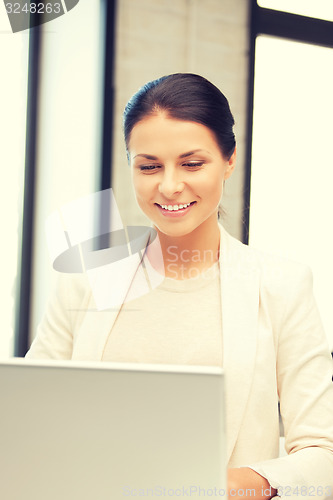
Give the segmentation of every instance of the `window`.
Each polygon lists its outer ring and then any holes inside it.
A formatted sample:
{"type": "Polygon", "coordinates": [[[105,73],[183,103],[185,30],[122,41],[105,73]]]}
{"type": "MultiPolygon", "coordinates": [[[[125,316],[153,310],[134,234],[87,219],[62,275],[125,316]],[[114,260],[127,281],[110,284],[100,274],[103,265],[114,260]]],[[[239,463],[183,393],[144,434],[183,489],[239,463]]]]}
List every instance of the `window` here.
{"type": "Polygon", "coordinates": [[[27,110],[28,51],[29,39],[29,32],[12,34],[9,22],[4,13],[0,18],[0,58],[3,70],[0,82],[1,116],[1,146],[0,151],[1,177],[0,188],[1,192],[0,201],[2,239],[1,248],[1,278],[0,282],[1,312],[2,317],[0,341],[0,356],[5,357],[13,355],[14,344],[15,312],[15,306],[19,283],[19,250],[21,239],[24,181],[25,147],[26,114],[27,110]]]}
{"type": "Polygon", "coordinates": [[[249,232],[249,242],[254,246],[288,256],[295,260],[307,263],[313,270],[315,294],[331,347],[333,349],[333,324],[331,316],[331,283],[333,279],[333,267],[331,263],[331,215],[333,211],[332,187],[333,181],[332,121],[333,109],[333,49],[269,36],[257,36],[255,48],[255,63],[251,181],[249,232]]]}

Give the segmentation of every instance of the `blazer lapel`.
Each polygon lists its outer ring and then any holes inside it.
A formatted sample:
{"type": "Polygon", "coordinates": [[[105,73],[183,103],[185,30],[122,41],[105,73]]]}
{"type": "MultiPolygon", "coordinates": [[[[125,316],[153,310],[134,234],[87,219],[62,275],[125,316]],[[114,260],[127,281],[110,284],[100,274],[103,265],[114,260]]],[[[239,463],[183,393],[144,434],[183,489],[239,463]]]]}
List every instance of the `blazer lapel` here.
{"type": "Polygon", "coordinates": [[[152,273],[147,277],[146,265],[147,258],[145,254],[146,247],[151,237],[150,229],[144,236],[145,241],[139,245],[135,239],[131,240],[131,245],[136,251],[127,257],[103,266],[86,271],[91,290],[90,296],[85,315],[74,342],[72,359],[81,360],[101,360],[108,337],[124,302],[149,292],[152,279],[152,273]],[[145,249],[142,253],[139,248],[145,249]],[[132,246],[136,244],[137,248],[132,246]]]}
{"type": "Polygon", "coordinates": [[[77,335],[74,344],[72,359],[81,360],[91,360],[98,361],[102,359],[104,349],[107,339],[121,308],[122,304],[125,300],[135,274],[139,266],[140,262],[138,258],[126,259],[126,266],[117,269],[115,265],[103,266],[103,272],[99,274],[95,273],[90,273],[88,277],[92,291],[84,318],[77,335]],[[106,296],[106,292],[107,286],[112,292],[111,298],[106,296]],[[100,307],[102,298],[104,301],[104,308],[100,307]],[[115,289],[117,294],[113,293],[115,289]],[[99,306],[97,308],[96,301],[99,306]]]}
{"type": "Polygon", "coordinates": [[[255,258],[251,252],[238,241],[231,237],[221,226],[220,255],[221,283],[222,318],[223,356],[223,366],[226,376],[226,416],[227,438],[227,456],[229,461],[235,445],[242,421],[248,399],[252,381],[255,362],[259,299],[259,269],[255,258]]]}

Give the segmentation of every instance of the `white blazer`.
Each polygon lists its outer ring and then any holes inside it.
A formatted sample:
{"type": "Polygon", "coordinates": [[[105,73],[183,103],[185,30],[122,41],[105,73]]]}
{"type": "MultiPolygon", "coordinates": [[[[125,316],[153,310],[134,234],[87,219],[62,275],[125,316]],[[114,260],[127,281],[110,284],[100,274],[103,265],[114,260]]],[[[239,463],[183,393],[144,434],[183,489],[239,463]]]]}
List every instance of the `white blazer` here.
{"type": "MultiPolygon", "coordinates": [[[[333,494],[333,400],[332,363],[327,341],[313,296],[311,272],[306,266],[260,252],[244,245],[232,237],[221,227],[220,256],[223,347],[223,365],[226,375],[226,411],[228,458],[230,467],[249,466],[265,477],[274,488],[280,487],[279,495],[286,498],[321,499],[333,494]],[[279,458],[279,427],[278,400],[284,425],[287,456],[279,458]]],[[[50,302],[27,357],[42,358],[88,360],[101,360],[106,341],[121,307],[98,312],[85,275],[64,275],[60,276],[56,292],[50,302]]],[[[122,276],[122,281],[116,284],[124,300],[129,289],[134,286],[137,266],[132,264],[122,276]]]]}

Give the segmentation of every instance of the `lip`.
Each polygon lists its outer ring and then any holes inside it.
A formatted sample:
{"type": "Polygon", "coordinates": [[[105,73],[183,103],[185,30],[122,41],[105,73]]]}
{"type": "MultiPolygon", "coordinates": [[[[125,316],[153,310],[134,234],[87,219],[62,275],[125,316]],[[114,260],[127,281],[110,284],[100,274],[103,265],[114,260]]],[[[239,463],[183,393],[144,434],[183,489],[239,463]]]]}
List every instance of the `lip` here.
{"type": "Polygon", "coordinates": [[[161,214],[166,217],[177,218],[185,216],[192,208],[196,201],[192,202],[191,203],[188,207],[184,209],[180,209],[175,211],[170,211],[163,208],[157,203],[155,203],[161,214]]]}

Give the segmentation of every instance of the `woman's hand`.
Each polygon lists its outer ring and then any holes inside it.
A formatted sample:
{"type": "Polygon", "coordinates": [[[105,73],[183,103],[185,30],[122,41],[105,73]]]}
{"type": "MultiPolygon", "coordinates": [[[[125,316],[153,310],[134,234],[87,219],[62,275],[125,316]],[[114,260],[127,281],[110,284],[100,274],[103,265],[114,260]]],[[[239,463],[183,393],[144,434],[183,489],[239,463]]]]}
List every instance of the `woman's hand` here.
{"type": "Polygon", "coordinates": [[[228,486],[228,496],[229,500],[246,500],[250,499],[257,500],[267,500],[273,497],[277,494],[277,489],[272,488],[267,480],[259,474],[249,468],[244,467],[242,468],[231,468],[227,470],[228,486]]]}

